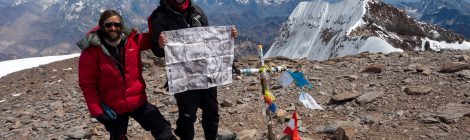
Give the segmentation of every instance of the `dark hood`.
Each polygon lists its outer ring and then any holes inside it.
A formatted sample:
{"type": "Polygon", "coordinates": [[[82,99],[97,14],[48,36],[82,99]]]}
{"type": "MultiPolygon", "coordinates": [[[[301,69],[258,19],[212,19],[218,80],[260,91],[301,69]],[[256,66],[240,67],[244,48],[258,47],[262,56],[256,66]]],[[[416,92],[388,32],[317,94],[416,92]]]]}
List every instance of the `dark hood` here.
{"type": "MultiPolygon", "coordinates": [[[[175,11],[172,6],[170,2],[170,0],[160,0],[160,4],[161,6],[166,8],[168,10],[175,11]]],[[[189,2],[189,8],[193,7],[192,6],[192,0],[188,0],[189,2]]]]}

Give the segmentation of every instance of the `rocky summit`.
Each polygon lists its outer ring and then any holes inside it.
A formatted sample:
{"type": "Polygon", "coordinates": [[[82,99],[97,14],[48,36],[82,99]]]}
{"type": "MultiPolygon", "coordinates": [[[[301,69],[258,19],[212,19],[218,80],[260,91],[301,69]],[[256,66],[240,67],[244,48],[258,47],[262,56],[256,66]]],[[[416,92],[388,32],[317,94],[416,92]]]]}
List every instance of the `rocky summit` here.
{"type": "MultiPolygon", "coordinates": [[[[309,81],[314,85],[315,89],[308,92],[325,110],[311,110],[303,106],[299,100],[300,90],[292,85],[284,89],[278,82],[279,73],[272,73],[268,83],[272,93],[276,96],[277,112],[273,114],[273,130],[277,138],[282,137],[282,132],[292,114],[294,108],[298,108],[300,136],[305,140],[342,139],[384,139],[468,139],[470,135],[470,88],[469,61],[470,51],[443,50],[438,52],[425,51],[384,54],[364,53],[321,61],[293,60],[282,58],[267,59],[267,64],[294,67],[300,64],[309,81]]],[[[11,74],[0,79],[0,139],[8,140],[12,139],[108,139],[109,135],[98,121],[90,117],[81,92],[77,83],[77,71],[78,57],[11,74]]],[[[222,139],[266,139],[267,135],[266,123],[262,111],[263,105],[258,76],[234,76],[233,83],[219,88],[218,98],[221,116],[219,134],[222,139]]],[[[166,119],[170,121],[174,130],[177,114],[176,100],[162,89],[166,78],[163,61],[152,56],[149,52],[145,52],[143,57],[144,77],[150,102],[158,107],[166,119]]],[[[141,128],[139,124],[131,119],[128,130],[128,138],[133,139],[153,139],[150,133],[141,128]]],[[[256,59],[236,59],[235,68],[257,67],[256,59]]],[[[198,118],[196,125],[196,139],[203,139],[203,132],[198,118]]]]}

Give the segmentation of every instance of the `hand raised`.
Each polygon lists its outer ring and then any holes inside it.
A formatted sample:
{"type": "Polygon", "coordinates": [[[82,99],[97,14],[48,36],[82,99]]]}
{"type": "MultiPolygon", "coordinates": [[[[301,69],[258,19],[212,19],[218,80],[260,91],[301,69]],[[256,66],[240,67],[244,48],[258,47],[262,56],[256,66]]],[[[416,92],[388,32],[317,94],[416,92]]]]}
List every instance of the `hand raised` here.
{"type": "Polygon", "coordinates": [[[238,36],[238,32],[236,27],[234,26],[232,26],[231,35],[232,37],[237,38],[238,36]]]}
{"type": "Polygon", "coordinates": [[[158,39],[159,47],[163,49],[164,49],[165,45],[166,47],[167,41],[166,36],[162,33],[160,33],[159,40],[158,39]]]}

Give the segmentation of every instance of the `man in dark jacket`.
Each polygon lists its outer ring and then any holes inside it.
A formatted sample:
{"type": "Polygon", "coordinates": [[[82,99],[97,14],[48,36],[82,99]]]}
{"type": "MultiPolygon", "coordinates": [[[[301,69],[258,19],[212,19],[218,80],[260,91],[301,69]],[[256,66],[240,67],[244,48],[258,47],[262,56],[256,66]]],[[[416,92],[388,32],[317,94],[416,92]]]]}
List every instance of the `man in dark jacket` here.
{"type": "Polygon", "coordinates": [[[115,10],[107,10],[102,13],[99,22],[99,26],[91,31],[77,44],[82,50],[79,62],[78,70],[79,84],[91,115],[104,125],[106,129],[110,134],[110,139],[114,140],[123,139],[127,139],[126,135],[127,131],[129,116],[135,119],[145,130],[150,131],[155,138],[161,140],[172,140],[176,138],[171,132],[171,127],[154,105],[148,103],[145,91],[146,86],[142,76],[142,65],[140,51],[145,50],[150,48],[150,35],[145,33],[140,34],[135,31],[125,30],[122,18],[115,10]]]}
{"type": "MultiPolygon", "coordinates": [[[[205,137],[206,140],[215,140],[217,136],[219,118],[217,96],[217,87],[195,90],[191,90],[175,94],[176,99],[179,112],[179,116],[176,123],[177,127],[175,130],[175,134],[183,140],[192,140],[194,137],[194,124],[196,120],[196,113],[198,108],[201,108],[202,112],[202,125],[205,137]]],[[[209,26],[207,18],[203,11],[196,5],[192,4],[191,0],[161,0],[159,6],[153,12],[149,19],[149,30],[152,35],[152,52],[159,57],[164,57],[164,47],[166,43],[166,39],[161,32],[164,31],[174,30],[194,27],[209,26]]],[[[236,28],[232,27],[232,37],[236,37],[238,34],[236,28]]]]}

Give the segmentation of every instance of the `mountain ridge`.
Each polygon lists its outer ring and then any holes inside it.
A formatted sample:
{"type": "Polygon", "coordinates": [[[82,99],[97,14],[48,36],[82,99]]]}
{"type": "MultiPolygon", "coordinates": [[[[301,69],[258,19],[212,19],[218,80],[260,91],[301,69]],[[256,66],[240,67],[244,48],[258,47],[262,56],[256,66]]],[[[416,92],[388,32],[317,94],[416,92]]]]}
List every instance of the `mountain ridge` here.
{"type": "Polygon", "coordinates": [[[470,8],[470,2],[462,0],[422,0],[415,2],[401,2],[394,4],[397,8],[402,9],[409,15],[423,22],[435,24],[447,29],[451,30],[466,37],[468,40],[470,37],[470,26],[467,24],[470,23],[470,8]]]}
{"type": "MultiPolygon", "coordinates": [[[[84,33],[96,26],[99,16],[99,12],[109,8],[115,9],[122,13],[125,20],[125,24],[130,27],[135,27],[143,31],[147,30],[147,17],[159,4],[159,0],[133,0],[105,1],[83,0],[60,1],[58,0],[7,0],[0,3],[0,16],[5,17],[0,20],[0,52],[5,59],[0,59],[0,61],[4,60],[35,56],[42,56],[75,53],[80,51],[75,45],[75,42],[81,38],[84,33]]],[[[235,25],[239,28],[241,42],[247,42],[246,41],[258,44],[272,44],[280,22],[285,20],[290,12],[296,5],[296,0],[264,0],[248,1],[244,5],[243,1],[219,0],[198,0],[194,2],[204,9],[209,18],[210,25],[235,25]],[[234,13],[226,9],[232,9],[238,11],[234,13]]]]}
{"type": "Polygon", "coordinates": [[[380,52],[387,53],[393,51],[401,51],[405,50],[409,51],[430,49],[437,50],[443,48],[466,49],[470,48],[470,44],[461,36],[439,27],[418,22],[408,16],[400,10],[382,2],[375,0],[356,1],[352,0],[345,0],[342,2],[333,4],[320,1],[312,2],[301,2],[289,18],[287,22],[283,23],[279,36],[265,56],[270,57],[282,56],[294,59],[305,58],[312,60],[323,60],[334,57],[357,54],[363,51],[380,52]],[[446,44],[446,42],[455,42],[455,44],[446,44]]]}

